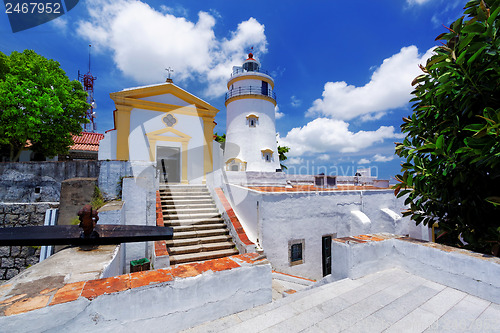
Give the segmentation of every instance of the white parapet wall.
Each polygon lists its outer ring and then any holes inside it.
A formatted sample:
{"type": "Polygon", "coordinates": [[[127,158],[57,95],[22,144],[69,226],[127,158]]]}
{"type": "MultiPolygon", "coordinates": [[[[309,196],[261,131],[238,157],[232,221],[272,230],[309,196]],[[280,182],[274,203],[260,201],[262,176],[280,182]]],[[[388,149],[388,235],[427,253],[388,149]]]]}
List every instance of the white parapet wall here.
{"type": "Polygon", "coordinates": [[[322,236],[340,237],[371,233],[385,232],[406,235],[421,239],[428,239],[427,227],[415,227],[408,217],[402,217],[400,212],[406,209],[403,198],[396,198],[391,189],[317,191],[301,192],[260,191],[237,185],[227,184],[225,188],[225,195],[230,202],[250,240],[261,247],[275,270],[312,279],[322,279],[322,236]],[[303,244],[303,258],[301,263],[293,265],[290,261],[290,247],[294,242],[303,244]]]}
{"type": "Polygon", "coordinates": [[[332,280],[339,280],[345,278],[356,279],[375,272],[390,268],[401,268],[411,273],[439,283],[468,293],[493,302],[500,304],[500,259],[495,257],[429,242],[425,242],[409,238],[386,234],[376,234],[354,237],[335,238],[332,243],[332,280]]]}
{"type": "Polygon", "coordinates": [[[6,295],[0,289],[0,311],[0,326],[4,332],[43,332],[47,331],[68,332],[118,332],[122,331],[133,332],[145,331],[150,332],[176,332],[272,301],[271,283],[272,279],[271,267],[265,259],[259,259],[257,254],[253,253],[212,260],[201,263],[181,265],[171,268],[133,273],[105,279],[84,281],[43,292],[39,295],[13,294],[6,295]]]}
{"type": "MultiPolygon", "coordinates": [[[[156,171],[153,164],[148,162],[131,162],[134,176],[132,177],[123,178],[122,189],[122,200],[124,203],[122,224],[129,225],[133,225],[156,226],[156,221],[155,213],[156,211],[156,192],[157,186],[156,171]]],[[[153,242],[137,242],[135,243],[128,243],[124,245],[126,262],[125,266],[126,272],[130,271],[129,261],[145,258],[152,259],[153,246],[153,242]]]]}

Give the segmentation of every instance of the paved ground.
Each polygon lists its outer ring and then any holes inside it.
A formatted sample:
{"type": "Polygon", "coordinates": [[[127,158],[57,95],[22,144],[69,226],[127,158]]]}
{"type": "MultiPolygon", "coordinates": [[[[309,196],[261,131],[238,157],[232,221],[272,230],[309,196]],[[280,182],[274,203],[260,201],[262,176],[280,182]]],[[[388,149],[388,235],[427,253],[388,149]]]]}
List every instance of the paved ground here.
{"type": "Polygon", "coordinates": [[[301,291],[271,303],[203,324],[185,331],[190,333],[201,332],[350,332],[486,332],[500,332],[500,305],[472,296],[468,294],[422,278],[397,269],[390,269],[355,280],[346,279],[311,289],[301,291]]]}

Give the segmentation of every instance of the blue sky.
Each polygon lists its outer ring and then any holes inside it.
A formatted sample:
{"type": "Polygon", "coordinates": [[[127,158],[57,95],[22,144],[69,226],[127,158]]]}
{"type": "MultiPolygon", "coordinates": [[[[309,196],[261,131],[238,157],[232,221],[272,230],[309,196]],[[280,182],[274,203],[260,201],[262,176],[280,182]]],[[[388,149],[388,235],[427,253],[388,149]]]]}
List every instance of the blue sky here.
{"type": "Polygon", "coordinates": [[[394,156],[394,142],[401,140],[401,118],[411,113],[410,97],[412,79],[419,74],[418,64],[423,63],[437,44],[433,39],[445,30],[441,24],[448,25],[462,14],[466,0],[379,0],[341,1],[335,0],[289,1],[239,1],[235,0],[194,1],[81,0],[75,8],[56,20],[22,32],[12,33],[6,13],[0,15],[0,51],[7,53],[31,49],[44,56],[58,61],[71,79],[76,79],[78,70],[86,73],[88,66],[88,45],[92,43],[92,73],[98,78],[95,85],[99,132],[113,128],[112,113],[114,105],[108,94],[130,87],[165,82],[167,66],[174,69],[173,82],[220,109],[215,132],[225,133],[225,112],[224,101],[225,85],[233,65],[241,65],[250,47],[254,47],[255,56],[274,78],[278,104],[276,125],[280,142],[290,147],[288,165],[290,172],[307,173],[352,174],[357,167],[371,167],[374,174],[386,179],[398,173],[400,161],[394,156]]]}

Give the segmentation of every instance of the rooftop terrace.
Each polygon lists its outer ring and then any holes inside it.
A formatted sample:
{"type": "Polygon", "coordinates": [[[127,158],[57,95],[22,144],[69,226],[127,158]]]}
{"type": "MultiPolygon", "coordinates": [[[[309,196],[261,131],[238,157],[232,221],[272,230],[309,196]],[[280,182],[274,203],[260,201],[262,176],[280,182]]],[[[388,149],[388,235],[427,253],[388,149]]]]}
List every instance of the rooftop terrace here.
{"type": "Polygon", "coordinates": [[[319,287],[297,292],[280,300],[238,313],[183,331],[187,333],[208,332],[374,332],[461,332],[467,331],[488,332],[497,332],[500,325],[500,305],[482,299],[404,271],[400,269],[395,268],[371,274],[358,279],[345,279],[319,287]]]}

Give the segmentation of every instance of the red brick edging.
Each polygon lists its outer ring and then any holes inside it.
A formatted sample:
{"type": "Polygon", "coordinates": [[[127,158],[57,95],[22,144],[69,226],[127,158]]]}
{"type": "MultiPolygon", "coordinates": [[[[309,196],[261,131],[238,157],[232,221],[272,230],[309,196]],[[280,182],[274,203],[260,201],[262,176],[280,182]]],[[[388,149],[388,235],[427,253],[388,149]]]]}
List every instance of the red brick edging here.
{"type": "Polygon", "coordinates": [[[224,208],[239,239],[244,245],[256,245],[250,241],[243,228],[238,218],[235,214],[233,210],[224,193],[221,188],[215,188],[215,191],[224,208]]]}
{"type": "MultiPolygon", "coordinates": [[[[162,209],[161,200],[159,191],[156,191],[156,225],[159,226],[164,226],[163,214],[162,209]]],[[[159,241],[155,241],[154,246],[155,254],[157,257],[160,256],[168,256],[169,254],[166,247],[166,242],[165,240],[161,240],[159,241]]]]}
{"type": "MultiPolygon", "coordinates": [[[[13,294],[9,297],[0,301],[0,315],[8,316],[27,312],[49,306],[75,301],[80,297],[84,297],[91,301],[97,297],[102,295],[114,293],[145,286],[168,282],[180,278],[186,278],[195,276],[210,271],[215,272],[229,270],[244,266],[258,264],[262,263],[265,259],[259,257],[259,253],[247,253],[238,255],[196,263],[184,264],[162,269],[138,272],[107,278],[70,283],[58,288],[46,289],[42,291],[37,295],[13,294]]],[[[10,293],[6,290],[12,285],[9,284],[0,286],[0,300],[4,293],[10,293]]]]}

